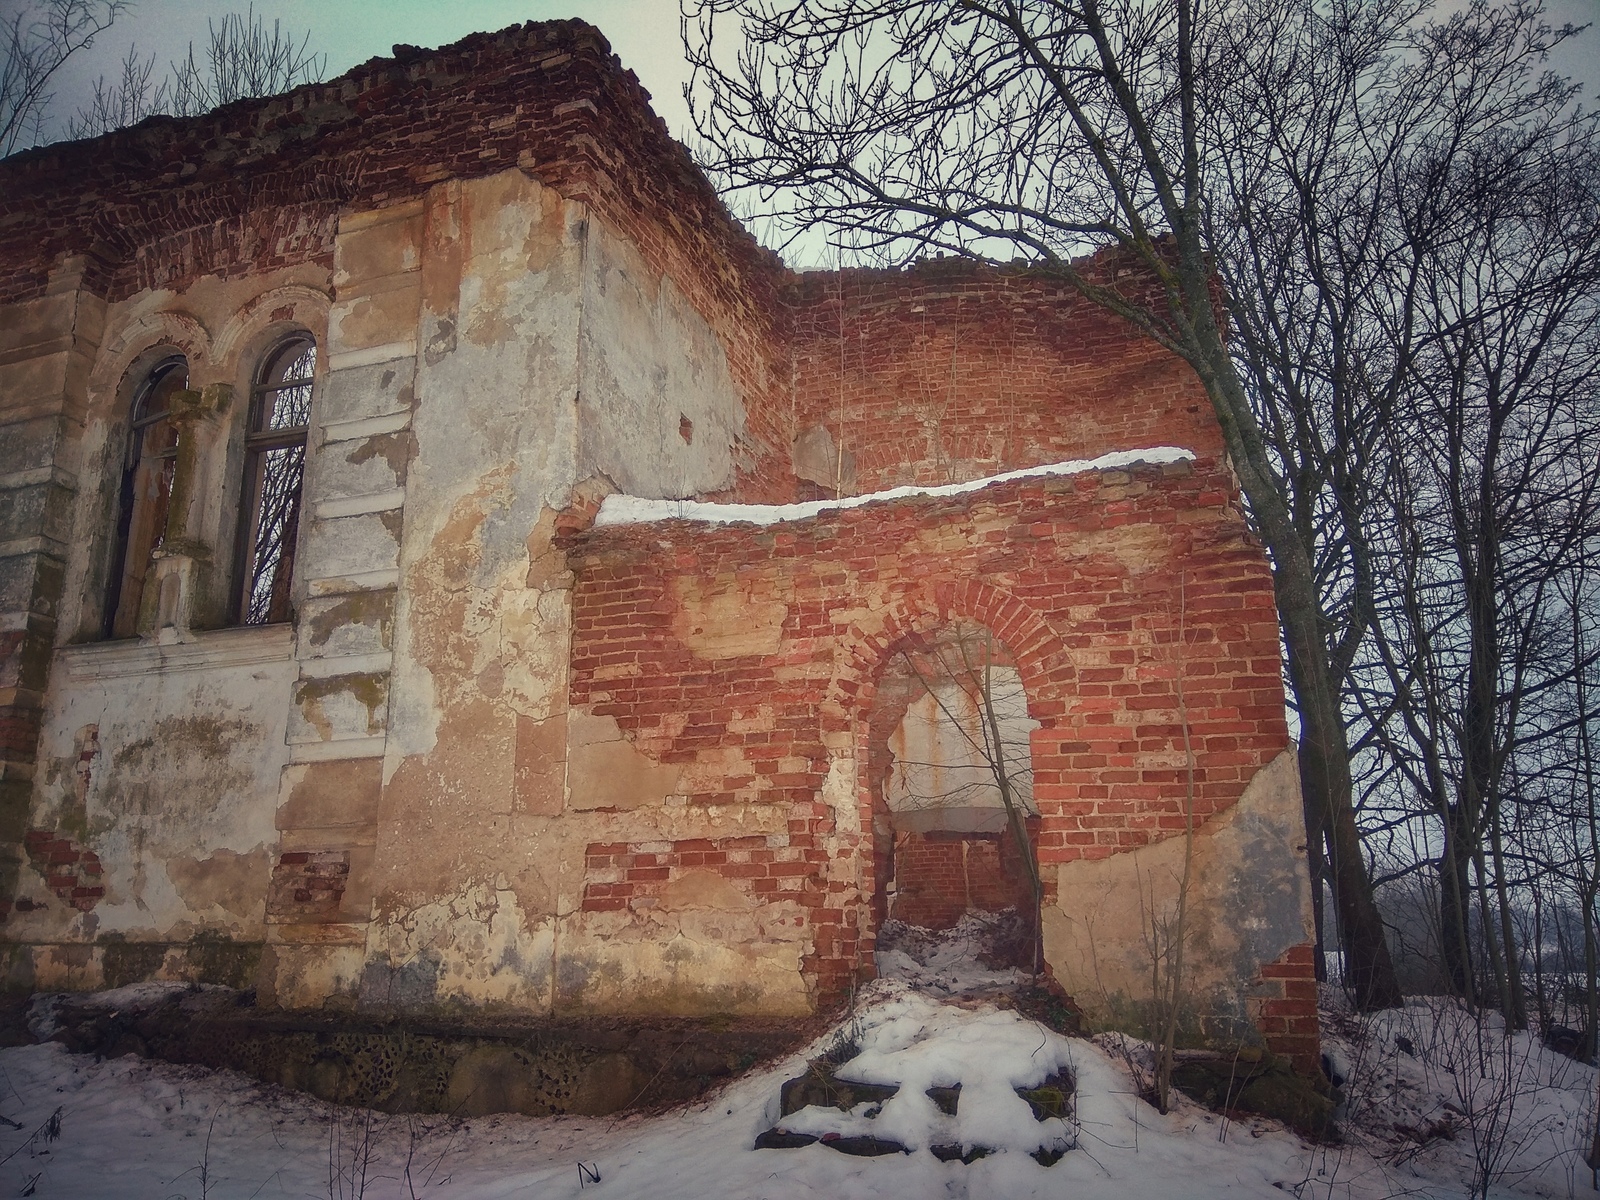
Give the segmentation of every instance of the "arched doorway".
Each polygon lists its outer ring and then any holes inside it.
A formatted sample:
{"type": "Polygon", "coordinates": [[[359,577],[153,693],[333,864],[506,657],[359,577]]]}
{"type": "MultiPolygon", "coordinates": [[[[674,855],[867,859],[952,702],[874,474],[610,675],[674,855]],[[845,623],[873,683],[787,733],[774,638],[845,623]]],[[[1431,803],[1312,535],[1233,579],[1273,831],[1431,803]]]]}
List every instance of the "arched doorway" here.
{"type": "Polygon", "coordinates": [[[867,785],[871,797],[874,895],[871,911],[875,931],[948,931],[970,916],[1016,913],[1000,926],[989,956],[1014,960],[1004,964],[1035,970],[1041,889],[1037,849],[1038,815],[1033,799],[1031,734],[1040,724],[1030,715],[1027,692],[1010,649],[983,624],[956,619],[932,633],[900,639],[885,656],[875,691],[868,729],[867,785]]]}

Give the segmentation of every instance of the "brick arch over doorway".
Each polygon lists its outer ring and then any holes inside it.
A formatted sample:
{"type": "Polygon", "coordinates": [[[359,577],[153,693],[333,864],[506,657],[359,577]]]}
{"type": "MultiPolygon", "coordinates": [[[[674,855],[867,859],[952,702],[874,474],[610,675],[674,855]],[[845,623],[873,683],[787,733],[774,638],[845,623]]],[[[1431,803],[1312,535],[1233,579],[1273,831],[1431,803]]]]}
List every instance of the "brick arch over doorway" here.
{"type": "MultiPolygon", "coordinates": [[[[1016,951],[1021,956],[1038,932],[1039,908],[1031,864],[1036,864],[1037,818],[1024,818],[1020,830],[1011,820],[994,784],[994,733],[983,727],[983,700],[994,682],[995,724],[1015,802],[1025,806],[1032,792],[1031,727],[1039,723],[1028,711],[1034,694],[1023,681],[1016,656],[990,625],[963,614],[942,602],[931,619],[926,607],[911,631],[882,646],[856,722],[859,805],[868,865],[863,871],[865,928],[861,951],[864,966],[873,966],[886,919],[933,929],[948,929],[969,913],[1014,910],[1018,918],[1016,951]]],[[[1038,629],[1051,641],[1059,642],[1038,622],[1038,629]]]]}
{"type": "Polygon", "coordinates": [[[1195,764],[1194,814],[1200,822],[1236,803],[1247,781],[1287,745],[1271,584],[1260,548],[1250,540],[1222,464],[1204,461],[1002,482],[961,496],[911,496],[772,525],[669,520],[575,531],[567,543],[574,578],[571,706],[586,743],[569,751],[569,806],[599,812],[609,805],[651,818],[664,834],[648,843],[590,843],[582,904],[614,940],[623,927],[648,936],[686,874],[708,896],[707,872],[724,874],[723,902],[761,929],[748,953],[773,956],[773,937],[788,938],[811,1005],[832,1003],[871,968],[870,806],[862,811],[863,721],[880,669],[896,642],[961,618],[983,623],[1013,651],[1040,728],[1032,734],[1041,864],[1048,881],[1060,865],[1136,849],[1182,831],[1187,791],[1173,681],[1181,659],[1195,764]],[[585,772],[595,739],[604,739],[607,774],[585,772]],[[637,794],[598,797],[623,777],[637,781],[637,794]]]}
{"type": "Polygon", "coordinates": [[[1043,723],[1058,693],[1065,695],[1076,675],[1068,647],[1038,612],[1015,596],[977,578],[941,579],[896,593],[870,629],[858,621],[843,635],[828,698],[844,709],[864,710],[869,705],[883,667],[900,643],[929,635],[955,622],[967,620],[986,627],[1011,650],[1028,693],[1030,715],[1043,723]]]}
{"type": "MultiPolygon", "coordinates": [[[[1007,592],[976,578],[943,579],[897,594],[885,613],[869,627],[854,625],[843,637],[836,659],[836,673],[830,687],[830,702],[849,713],[855,750],[862,863],[859,871],[863,888],[858,970],[869,975],[874,971],[876,932],[888,915],[885,892],[893,851],[882,829],[888,816],[883,791],[888,737],[905,712],[879,704],[880,686],[886,670],[903,649],[925,650],[939,634],[965,622],[983,628],[1004,648],[1004,663],[1017,669],[1027,700],[1028,713],[1044,731],[1060,729],[1071,706],[1075,670],[1066,644],[1034,609],[1007,592]]],[[[1050,737],[1037,742],[1052,745],[1050,737]]]]}

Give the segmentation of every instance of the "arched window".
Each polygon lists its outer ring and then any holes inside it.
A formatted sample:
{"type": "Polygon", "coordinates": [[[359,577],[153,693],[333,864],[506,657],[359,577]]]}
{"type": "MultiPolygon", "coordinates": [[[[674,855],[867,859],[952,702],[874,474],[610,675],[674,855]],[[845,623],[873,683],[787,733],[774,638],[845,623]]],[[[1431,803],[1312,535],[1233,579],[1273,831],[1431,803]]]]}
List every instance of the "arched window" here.
{"type": "Polygon", "coordinates": [[[279,344],[267,355],[252,392],[246,444],[236,618],[243,625],[287,621],[290,617],[290,587],[299,521],[306,442],[316,360],[316,344],[307,335],[297,335],[279,344]]]}
{"type": "Polygon", "coordinates": [[[159,361],[137,388],[132,408],[130,430],[119,495],[118,534],[106,608],[105,632],[108,637],[123,638],[136,635],[145,582],[154,552],[159,549],[168,521],[168,510],[177,458],[177,426],[170,418],[172,395],[187,386],[188,368],[184,357],[175,355],[159,361]]]}

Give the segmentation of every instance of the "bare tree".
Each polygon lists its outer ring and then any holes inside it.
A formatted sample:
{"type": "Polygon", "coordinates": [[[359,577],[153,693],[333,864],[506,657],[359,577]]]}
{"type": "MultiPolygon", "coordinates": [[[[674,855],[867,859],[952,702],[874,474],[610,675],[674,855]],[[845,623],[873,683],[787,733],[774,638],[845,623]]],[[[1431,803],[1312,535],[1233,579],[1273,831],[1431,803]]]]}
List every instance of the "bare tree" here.
{"type": "Polygon", "coordinates": [[[791,228],[821,228],[859,252],[900,260],[934,248],[977,257],[1029,256],[1187,361],[1206,388],[1255,524],[1268,546],[1301,732],[1300,757],[1309,838],[1329,846],[1328,867],[1345,943],[1347,976],[1362,1007],[1392,1006],[1401,1000],[1353,810],[1340,674],[1330,654],[1313,538],[1301,527],[1250,387],[1229,344],[1218,300],[1211,205],[1229,160],[1208,107],[1216,79],[1238,75],[1240,38],[1256,35],[1245,6],[1189,0],[965,0],[954,6],[911,0],[703,0],[688,5],[684,26],[694,75],[688,93],[713,171],[730,187],[767,198],[791,228]],[[1112,246],[1140,270],[1122,276],[1076,256],[1094,246],[1112,246]],[[743,40],[730,58],[716,35],[735,20],[743,40]]]}
{"type": "Polygon", "coordinates": [[[1032,256],[1187,360],[1206,386],[1256,526],[1269,548],[1297,718],[1311,870],[1332,886],[1348,981],[1362,1008],[1398,1000],[1362,831],[1411,837],[1414,859],[1435,864],[1446,973],[1463,996],[1472,990],[1474,921],[1499,1005],[1519,1021],[1517,922],[1535,860],[1508,824],[1534,811],[1510,781],[1525,769],[1518,756],[1560,723],[1546,711],[1573,665],[1550,650],[1555,587],[1591,543],[1594,525],[1595,324],[1600,128],[1569,83],[1544,71],[1545,55],[1578,30],[1550,27],[1537,0],[1479,1],[1435,18],[1427,0],[1125,0],[965,0],[952,8],[907,0],[702,0],[685,6],[698,124],[715,172],[784,231],[819,230],[860,253],[901,260],[932,248],[980,257],[1032,256]],[[1072,257],[1110,245],[1142,274],[1072,257]],[[729,17],[740,21],[740,45],[717,40],[729,17]],[[1352,785],[1351,758],[1363,762],[1362,791],[1352,785]]]}
{"type": "Polygon", "coordinates": [[[170,63],[167,75],[157,78],[155,55],[144,57],[131,45],[121,64],[119,77],[115,81],[97,80],[91,102],[67,123],[67,137],[75,139],[90,137],[136,123],[151,115],[194,116],[243,98],[276,94],[322,78],[327,56],[311,53],[309,32],[297,38],[275,19],[269,29],[252,7],[244,14],[232,13],[208,24],[209,39],[199,57],[191,40],[185,58],[170,63]]]}
{"type": "Polygon", "coordinates": [[[52,99],[51,80],[70,57],[93,44],[94,38],[107,29],[126,8],[125,0],[45,0],[41,5],[21,5],[11,16],[0,22],[0,158],[38,140],[43,117],[52,99]]]}
{"type": "MultiPolygon", "coordinates": [[[[1371,58],[1358,105],[1337,100],[1346,68],[1325,71],[1308,55],[1282,86],[1262,73],[1234,131],[1248,165],[1281,155],[1282,203],[1266,188],[1242,189],[1216,226],[1238,350],[1260,363],[1246,376],[1280,381],[1261,396],[1304,523],[1319,544],[1325,612],[1349,614],[1333,653],[1352,704],[1357,750],[1371,753],[1379,807],[1426,816],[1433,830],[1415,844],[1438,871],[1439,945],[1453,990],[1472,1000],[1472,898],[1496,935],[1481,944],[1497,1001],[1515,1024],[1521,1007],[1511,888],[1519,868],[1503,818],[1516,752],[1539,727],[1546,694],[1573,670],[1571,657],[1547,651],[1554,584],[1572,569],[1595,525],[1594,473],[1582,450],[1596,434],[1597,182],[1596,120],[1574,105],[1575,88],[1542,72],[1542,54],[1569,32],[1545,28],[1534,5],[1478,6],[1437,24],[1399,26],[1405,54],[1371,58]],[[1319,137],[1307,117],[1338,133],[1319,137]]],[[[1344,33],[1330,44],[1371,44],[1371,34],[1344,33]]],[[[1397,818],[1370,810],[1369,828],[1397,818]]]]}

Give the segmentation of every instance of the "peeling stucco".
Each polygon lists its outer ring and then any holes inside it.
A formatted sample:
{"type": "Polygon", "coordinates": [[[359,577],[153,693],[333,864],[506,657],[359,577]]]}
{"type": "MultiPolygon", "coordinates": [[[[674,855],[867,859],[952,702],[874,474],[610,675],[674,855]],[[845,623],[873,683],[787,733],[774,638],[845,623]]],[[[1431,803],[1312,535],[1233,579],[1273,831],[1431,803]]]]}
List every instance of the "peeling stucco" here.
{"type": "MultiPolygon", "coordinates": [[[[1305,941],[1311,915],[1296,757],[1287,750],[1254,775],[1237,803],[1195,829],[1184,958],[1185,1032],[1189,1038],[1254,1038],[1248,991],[1260,967],[1305,941]]],[[[1162,943],[1175,918],[1187,844],[1181,835],[1141,848],[1097,860],[1085,859],[1058,866],[1057,899],[1043,911],[1044,959],[1095,1027],[1145,1028],[1152,1012],[1153,974],[1150,946],[1162,943]]]]}

